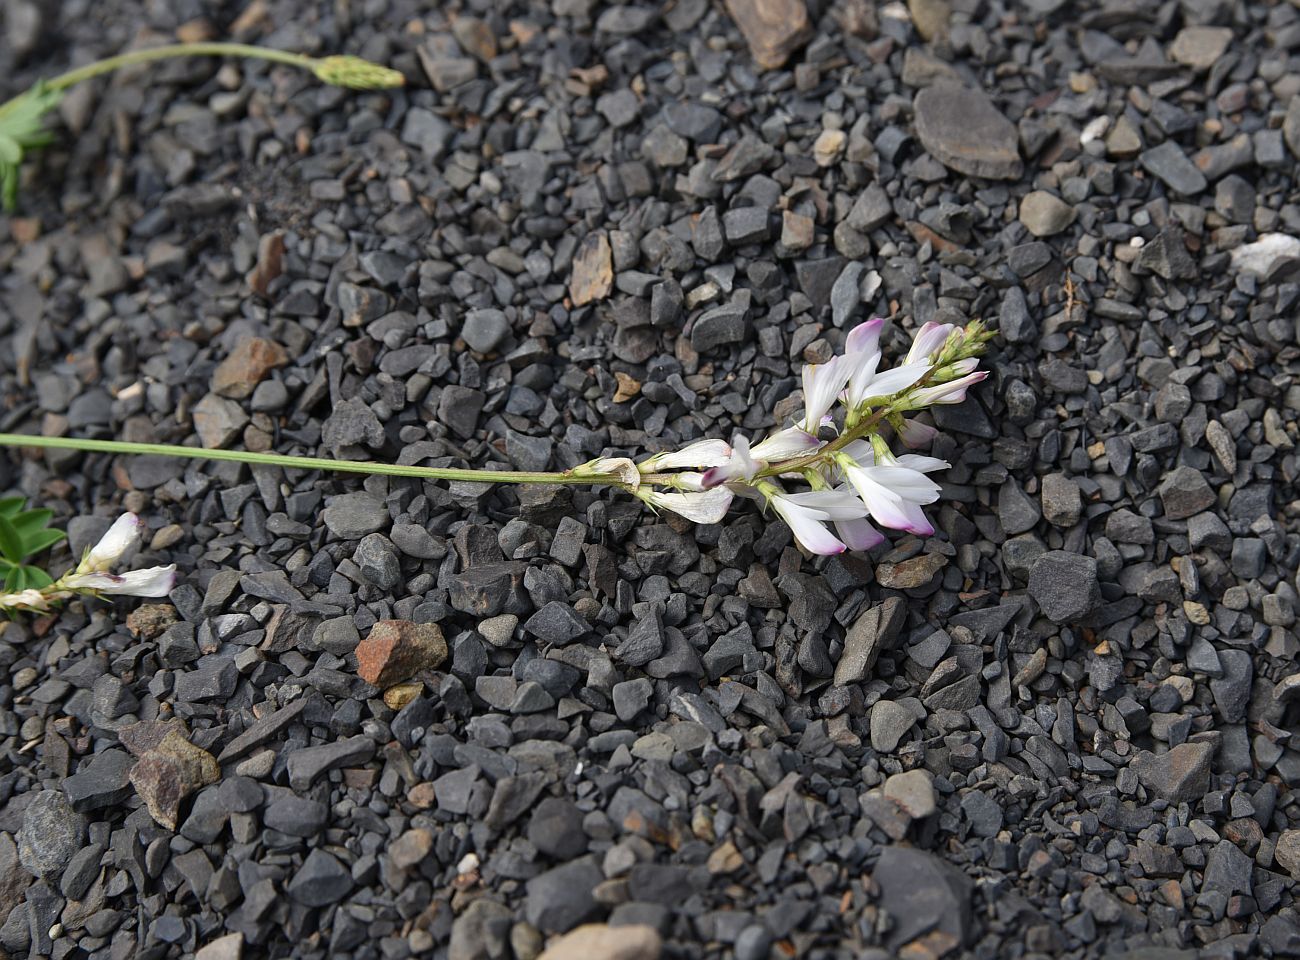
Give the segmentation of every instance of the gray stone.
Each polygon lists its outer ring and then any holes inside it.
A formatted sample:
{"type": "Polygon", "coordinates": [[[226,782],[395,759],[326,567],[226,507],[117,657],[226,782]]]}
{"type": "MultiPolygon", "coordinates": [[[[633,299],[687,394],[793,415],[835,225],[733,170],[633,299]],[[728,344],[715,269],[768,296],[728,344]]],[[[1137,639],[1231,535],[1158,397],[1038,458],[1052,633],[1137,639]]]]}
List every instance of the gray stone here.
{"type": "Polygon", "coordinates": [[[1033,235],[1040,237],[1047,237],[1060,233],[1073,223],[1077,215],[1074,207],[1046,191],[1036,190],[1025,195],[1020,202],[1019,213],[1019,220],[1033,235]]]}
{"type": "Polygon", "coordinates": [[[16,836],[19,859],[25,869],[38,878],[54,880],[59,877],[82,846],[87,828],[87,819],[74,809],[61,791],[42,791],[33,798],[24,812],[22,825],[16,836]]]}
{"type": "Polygon", "coordinates": [[[886,945],[895,953],[904,945],[934,931],[948,934],[960,945],[967,943],[973,929],[971,903],[973,884],[962,872],[935,856],[922,850],[901,846],[888,846],[882,852],[872,872],[872,878],[881,890],[879,904],[894,922],[886,936],[886,945]]]}
{"type": "Polygon", "coordinates": [[[1139,162],[1144,169],[1158,178],[1176,193],[1186,196],[1193,196],[1205,190],[1208,185],[1205,175],[1191,162],[1176,143],[1171,140],[1167,140],[1142,152],[1139,157],[1139,162]]]}
{"type": "Polygon", "coordinates": [[[917,136],[927,151],[946,166],[959,173],[991,179],[1015,180],[1021,176],[1023,167],[1018,151],[1018,136],[1015,126],[1000,113],[983,91],[948,83],[939,83],[921,90],[913,101],[917,136]]]}
{"type": "Polygon", "coordinates": [[[386,528],[391,520],[386,504],[366,492],[354,492],[333,497],[322,513],[321,518],[331,533],[340,539],[357,540],[386,528]]]}
{"type": "Polygon", "coordinates": [[[1076,622],[1084,618],[1102,603],[1097,573],[1097,562],[1094,558],[1058,550],[1045,553],[1033,562],[1027,589],[1045,616],[1057,623],[1076,622]]]}

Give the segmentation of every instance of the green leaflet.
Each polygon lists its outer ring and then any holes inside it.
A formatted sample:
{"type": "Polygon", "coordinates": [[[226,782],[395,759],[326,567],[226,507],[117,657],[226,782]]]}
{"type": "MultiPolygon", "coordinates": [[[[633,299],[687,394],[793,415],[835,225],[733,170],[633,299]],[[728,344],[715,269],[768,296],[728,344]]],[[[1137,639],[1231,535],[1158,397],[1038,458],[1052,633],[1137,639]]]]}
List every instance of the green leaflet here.
{"type": "Polygon", "coordinates": [[[53,139],[45,124],[47,114],[58,106],[63,96],[63,92],[48,89],[41,81],[26,92],[0,108],[0,200],[6,210],[12,210],[16,203],[20,168],[26,151],[45,146],[53,139]]]}

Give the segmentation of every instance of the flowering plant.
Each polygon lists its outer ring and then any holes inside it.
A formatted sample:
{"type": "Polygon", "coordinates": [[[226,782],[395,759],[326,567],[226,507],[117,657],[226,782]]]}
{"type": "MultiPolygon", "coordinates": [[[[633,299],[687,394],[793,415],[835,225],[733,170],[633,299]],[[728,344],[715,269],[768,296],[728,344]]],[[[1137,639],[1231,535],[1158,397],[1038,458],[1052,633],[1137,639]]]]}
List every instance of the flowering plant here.
{"type": "MultiPolygon", "coordinates": [[[[667,510],[698,523],[720,523],[737,496],[759,501],[787,523],[799,544],[815,555],[871,549],[885,539],[877,526],[927,536],[935,531],[921,508],[939,499],[940,487],[927,475],[950,465],[941,459],[915,453],[894,454],[883,432],[886,424],[909,450],[928,446],[936,429],[907,416],[934,405],[962,403],[970,387],[986,378],[977,361],[991,335],[978,320],[961,329],[952,324],[927,323],[920,328],[902,365],[883,370],[880,343],[885,321],[877,317],[850,331],[843,354],[802,370],[804,416],[751,446],[747,436],[694,441],[680,450],[657,453],[638,463],[627,457],[601,457],[562,472],[508,471],[377,463],[258,452],[77,438],[0,434],[0,446],[33,447],[129,454],[144,454],[429,479],[494,483],[606,484],[632,493],[654,510],[667,510]]],[[[47,610],[52,603],[78,594],[164,596],[175,583],[174,565],[114,575],[108,569],[138,540],[143,524],[129,513],[66,575],[41,587],[0,594],[0,609],[47,610]]]]}
{"type": "Polygon", "coordinates": [[[164,597],[171,591],[176,581],[176,566],[172,565],[135,570],[119,574],[110,573],[112,567],[139,545],[145,525],[138,516],[128,513],[120,517],[94,546],[87,550],[76,567],[55,580],[42,573],[41,580],[23,589],[0,593],[0,611],[48,612],[53,605],[77,595],[105,596],[120,595],[143,597],[164,597]]]}
{"type": "Polygon", "coordinates": [[[990,334],[976,321],[961,330],[951,324],[927,323],[918,331],[905,361],[896,368],[881,370],[880,338],[885,321],[879,317],[857,326],[848,334],[844,353],[823,364],[810,364],[803,369],[804,414],[798,423],[784,427],[752,447],[740,433],[730,443],[705,439],[674,452],[658,454],[636,465],[618,458],[594,461],[585,467],[608,470],[652,508],[668,510],[700,523],[720,522],[737,495],[761,501],[789,525],[797,541],[811,553],[824,555],[871,548],[885,539],[874,524],[926,536],[934,532],[921,507],[938,500],[940,487],[926,475],[950,465],[942,459],[911,453],[895,456],[880,430],[887,422],[907,448],[923,448],[934,438],[934,429],[904,415],[937,404],[962,403],[969,387],[988,376],[975,368],[990,334]],[[792,484],[804,484],[808,489],[791,491],[792,484]]]}

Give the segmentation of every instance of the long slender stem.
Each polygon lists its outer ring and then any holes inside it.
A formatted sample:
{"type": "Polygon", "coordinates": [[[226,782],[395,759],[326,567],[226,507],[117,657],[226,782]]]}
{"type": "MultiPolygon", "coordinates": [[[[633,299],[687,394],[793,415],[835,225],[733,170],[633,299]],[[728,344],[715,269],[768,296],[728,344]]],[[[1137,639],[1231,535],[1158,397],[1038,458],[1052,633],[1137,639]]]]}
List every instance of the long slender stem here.
{"type": "Polygon", "coordinates": [[[307,68],[315,61],[306,55],[251,45],[228,42],[197,42],[193,43],[172,44],[132,51],[103,59],[74,69],[46,81],[45,86],[53,90],[62,90],[88,79],[128,66],[165,59],[200,55],[213,56],[230,56],[262,59],[307,68]]]}
{"type": "Polygon", "coordinates": [[[363,461],[341,460],[235,450],[199,448],[176,445],[0,433],[0,446],[57,449],[116,454],[157,455],[202,460],[277,466],[299,469],[397,476],[424,479],[489,483],[605,484],[624,486],[606,475],[585,474],[577,470],[561,472],[513,471],[427,467],[363,461]]]}

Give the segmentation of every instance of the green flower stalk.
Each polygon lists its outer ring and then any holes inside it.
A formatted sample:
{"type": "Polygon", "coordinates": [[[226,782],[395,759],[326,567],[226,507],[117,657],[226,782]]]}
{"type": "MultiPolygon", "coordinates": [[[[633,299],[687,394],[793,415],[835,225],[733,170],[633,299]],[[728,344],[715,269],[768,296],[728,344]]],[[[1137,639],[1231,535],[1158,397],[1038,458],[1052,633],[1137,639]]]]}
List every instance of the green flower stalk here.
{"type": "Polygon", "coordinates": [[[910,452],[895,456],[882,432],[886,423],[909,450],[928,446],[937,430],[905,415],[934,405],[963,403],[968,389],[988,376],[977,364],[992,334],[977,320],[960,329],[950,324],[927,323],[917,333],[905,363],[883,371],[879,344],[885,321],[877,317],[849,332],[843,355],[803,368],[804,417],[752,445],[742,433],[727,441],[709,438],[635,462],[627,457],[598,458],[562,472],[502,471],[378,463],[234,450],[0,433],[0,446],[51,448],[115,454],[147,454],[282,467],[465,482],[609,485],[636,496],[654,511],[666,510],[698,523],[720,523],[737,496],[759,500],[788,523],[797,541],[811,553],[827,555],[850,550],[868,550],[885,540],[873,524],[926,537],[935,531],[921,508],[940,499],[940,486],[926,475],[950,466],[941,459],[910,452]],[[791,483],[805,484],[806,490],[787,490],[791,483]]]}
{"type": "Polygon", "coordinates": [[[19,171],[27,151],[47,145],[54,138],[45,125],[46,116],[58,106],[65,91],[76,84],[121,68],[172,58],[198,56],[225,56],[267,60],[308,70],[324,83],[356,90],[373,90],[400,87],[406,81],[401,73],[351,55],[339,55],[316,58],[301,54],[244,44],[223,42],[203,42],[167,45],[133,51],[93,62],[50,79],[40,81],[27,91],[0,105],[0,201],[8,212],[14,208],[17,198],[19,171]]]}

